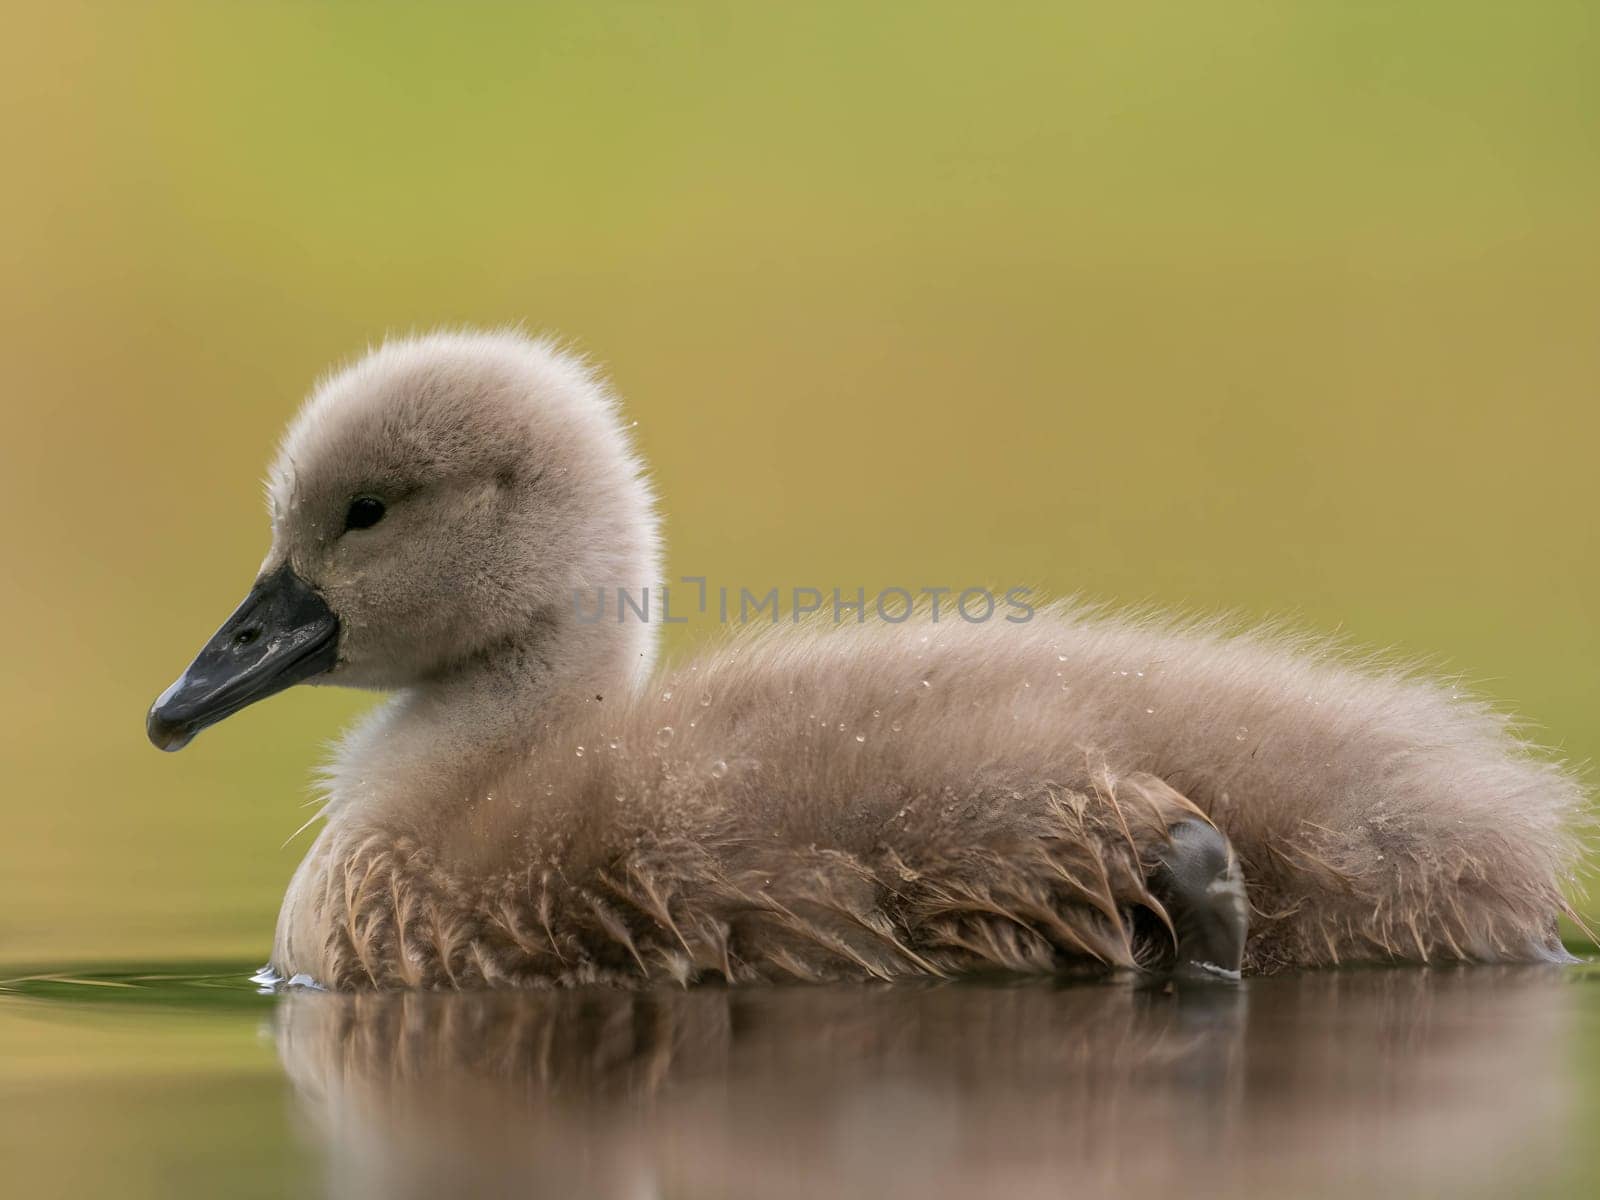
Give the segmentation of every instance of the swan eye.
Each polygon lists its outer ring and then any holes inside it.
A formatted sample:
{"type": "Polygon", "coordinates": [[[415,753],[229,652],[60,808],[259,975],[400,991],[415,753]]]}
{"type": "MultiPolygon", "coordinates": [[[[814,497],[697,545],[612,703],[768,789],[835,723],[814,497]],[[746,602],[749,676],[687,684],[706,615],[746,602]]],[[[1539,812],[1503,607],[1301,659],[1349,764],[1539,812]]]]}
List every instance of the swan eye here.
{"type": "Polygon", "coordinates": [[[383,502],[375,497],[361,496],[352,500],[346,513],[345,530],[367,529],[378,523],[385,514],[386,508],[383,502]]]}

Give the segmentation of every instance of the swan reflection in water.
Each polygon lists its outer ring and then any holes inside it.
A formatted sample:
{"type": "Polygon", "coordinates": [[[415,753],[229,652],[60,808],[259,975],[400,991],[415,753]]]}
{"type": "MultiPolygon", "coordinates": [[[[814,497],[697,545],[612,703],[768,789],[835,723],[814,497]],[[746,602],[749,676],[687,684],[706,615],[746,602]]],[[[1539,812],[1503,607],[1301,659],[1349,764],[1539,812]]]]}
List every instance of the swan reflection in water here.
{"type": "Polygon", "coordinates": [[[863,1196],[1324,1194],[1347,1191],[1528,1193],[1573,1151],[1579,1098],[1571,1072],[1573,998],[1592,977],[1551,968],[1450,970],[1375,970],[1252,980],[1243,986],[1109,983],[456,994],[285,995],[276,1014],[277,1046],[311,1136],[323,1150],[336,1196],[863,1196]]]}

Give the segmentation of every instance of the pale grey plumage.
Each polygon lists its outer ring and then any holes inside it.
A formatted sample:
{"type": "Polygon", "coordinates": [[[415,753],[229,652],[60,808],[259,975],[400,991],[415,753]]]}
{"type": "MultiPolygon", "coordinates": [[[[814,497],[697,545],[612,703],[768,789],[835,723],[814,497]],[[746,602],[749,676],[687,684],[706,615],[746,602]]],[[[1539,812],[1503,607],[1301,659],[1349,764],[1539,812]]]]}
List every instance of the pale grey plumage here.
{"type": "Polygon", "coordinates": [[[325,597],[344,625],[334,681],[398,692],[345,740],[328,775],[327,823],[291,884],[279,923],[273,967],[342,987],[890,977],[996,969],[1042,971],[1154,961],[1168,940],[1146,881],[1169,824],[1199,809],[1231,838],[1244,868],[1254,913],[1246,965],[1258,970],[1369,959],[1533,960],[1560,956],[1555,925],[1574,860],[1583,792],[1570,774],[1526,748],[1496,713],[1439,685],[1290,637],[1058,606],[1023,624],[950,622],[776,631],[727,644],[652,679],[653,625],[576,619],[572,590],[656,585],[659,553],[652,494],[607,391],[582,364],[546,343],[508,334],[441,334],[390,344],[323,384],[289,432],[270,480],[275,540],[266,567],[288,562],[325,597]],[[376,529],[344,536],[339,518],[351,495],[376,490],[394,499],[376,529]]]}

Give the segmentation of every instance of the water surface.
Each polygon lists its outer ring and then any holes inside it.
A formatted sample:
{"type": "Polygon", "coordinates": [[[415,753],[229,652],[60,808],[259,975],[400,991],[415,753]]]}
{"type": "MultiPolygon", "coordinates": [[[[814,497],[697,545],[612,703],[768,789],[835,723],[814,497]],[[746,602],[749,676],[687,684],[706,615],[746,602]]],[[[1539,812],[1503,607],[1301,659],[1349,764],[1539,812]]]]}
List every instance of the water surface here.
{"type": "Polygon", "coordinates": [[[437,1196],[858,1196],[1347,1194],[1558,1195],[1588,1188],[1587,1134],[1596,1111],[1591,1065],[1600,1061],[1600,969],[1362,970],[1177,988],[1128,981],[626,992],[605,990],[471,995],[259,995],[242,964],[193,963],[146,970],[0,971],[0,1160],[13,1194],[437,1196]]]}

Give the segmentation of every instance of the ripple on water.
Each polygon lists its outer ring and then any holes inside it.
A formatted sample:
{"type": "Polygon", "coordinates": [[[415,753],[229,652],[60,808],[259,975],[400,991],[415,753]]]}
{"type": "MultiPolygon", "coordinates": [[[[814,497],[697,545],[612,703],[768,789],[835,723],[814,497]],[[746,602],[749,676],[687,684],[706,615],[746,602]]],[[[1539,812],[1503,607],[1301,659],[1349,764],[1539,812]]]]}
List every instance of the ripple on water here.
{"type": "Polygon", "coordinates": [[[0,1002],[10,999],[53,1002],[63,1004],[114,1004],[122,1006],[265,1009],[271,1004],[262,998],[275,992],[277,986],[265,987],[268,969],[252,962],[203,960],[144,964],[115,963],[42,967],[0,967],[0,1002]]]}

